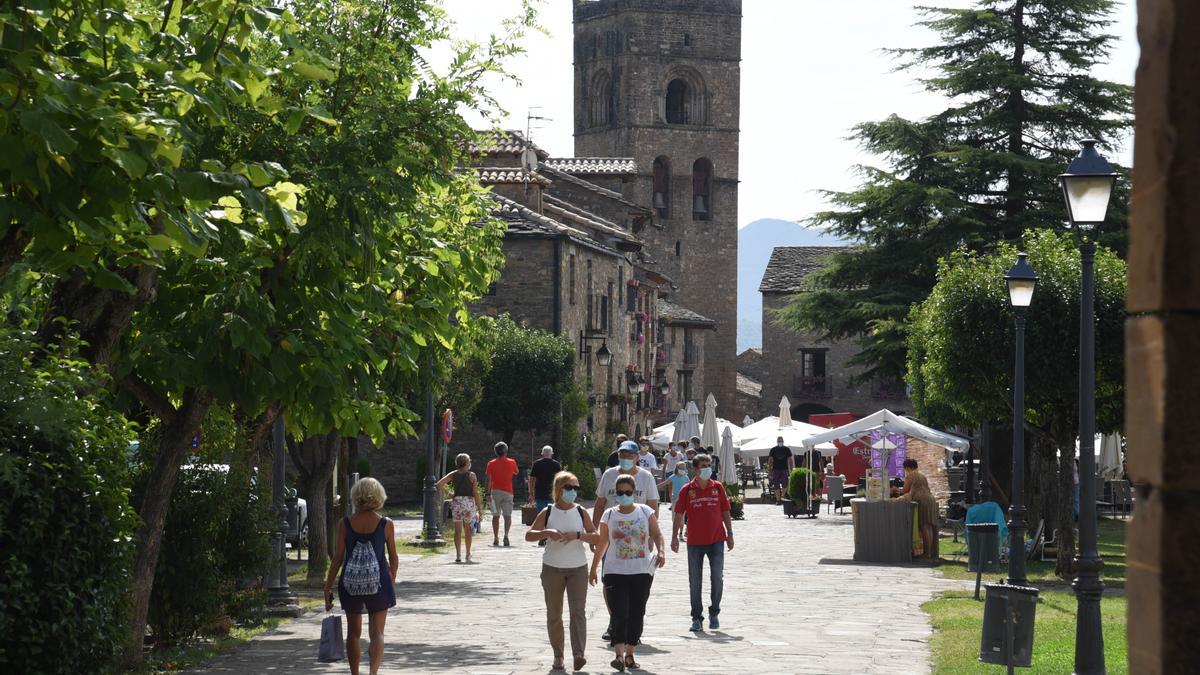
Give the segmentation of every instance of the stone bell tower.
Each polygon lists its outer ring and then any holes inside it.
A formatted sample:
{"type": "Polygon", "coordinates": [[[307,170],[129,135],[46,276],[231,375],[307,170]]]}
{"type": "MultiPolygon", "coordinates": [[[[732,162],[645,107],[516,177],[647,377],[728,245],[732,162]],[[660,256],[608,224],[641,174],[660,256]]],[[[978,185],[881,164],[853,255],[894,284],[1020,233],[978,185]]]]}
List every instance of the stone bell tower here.
{"type": "Polygon", "coordinates": [[[739,420],[743,412],[736,410],[737,234],[741,34],[741,0],[574,0],[574,123],[576,156],[634,157],[639,177],[627,187],[627,199],[655,208],[655,222],[638,233],[646,243],[646,251],[679,288],[672,301],[718,322],[703,348],[705,382],[694,398],[701,400],[709,391],[717,397],[720,416],[739,420]]]}

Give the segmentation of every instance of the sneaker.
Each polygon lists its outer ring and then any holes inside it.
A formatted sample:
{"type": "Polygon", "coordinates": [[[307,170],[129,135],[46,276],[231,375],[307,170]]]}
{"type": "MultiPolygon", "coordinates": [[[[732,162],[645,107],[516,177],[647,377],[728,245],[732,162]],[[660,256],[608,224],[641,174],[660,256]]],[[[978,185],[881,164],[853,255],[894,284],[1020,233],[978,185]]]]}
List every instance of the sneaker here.
{"type": "Polygon", "coordinates": [[[715,630],[719,629],[720,625],[718,618],[715,616],[711,616],[709,620],[709,626],[710,630],[715,630]]]}
{"type": "Polygon", "coordinates": [[[702,630],[702,621],[698,619],[692,621],[690,631],[694,632],[698,632],[702,630]]]}

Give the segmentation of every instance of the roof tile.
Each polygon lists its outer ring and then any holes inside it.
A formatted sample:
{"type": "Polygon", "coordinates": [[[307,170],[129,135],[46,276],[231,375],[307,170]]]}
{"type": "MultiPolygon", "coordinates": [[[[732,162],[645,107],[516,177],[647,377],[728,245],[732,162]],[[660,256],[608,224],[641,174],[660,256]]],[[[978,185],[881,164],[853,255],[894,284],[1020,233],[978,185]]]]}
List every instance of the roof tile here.
{"type": "Polygon", "coordinates": [[[779,246],[774,248],[758,289],[761,292],[773,292],[790,293],[802,290],[804,279],[810,274],[822,268],[830,255],[848,249],[844,246],[779,246]]]}

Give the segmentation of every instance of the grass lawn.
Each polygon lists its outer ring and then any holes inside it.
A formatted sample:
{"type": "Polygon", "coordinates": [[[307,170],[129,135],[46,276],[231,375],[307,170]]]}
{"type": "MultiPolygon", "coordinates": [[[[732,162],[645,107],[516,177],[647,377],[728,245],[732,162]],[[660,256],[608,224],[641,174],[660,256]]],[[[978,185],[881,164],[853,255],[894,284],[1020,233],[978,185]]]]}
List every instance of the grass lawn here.
{"type": "MultiPolygon", "coordinates": [[[[1036,612],[1032,672],[1069,673],[1073,668],[1076,622],[1076,599],[1069,587],[1069,581],[1054,576],[1054,561],[1027,561],[1027,575],[1032,585],[1042,588],[1036,612]]],[[[935,631],[930,643],[935,673],[945,675],[963,673],[1004,672],[1005,668],[982,663],[978,659],[983,617],[983,602],[974,600],[972,592],[949,592],[923,605],[935,631]]],[[[1104,596],[1101,604],[1106,664],[1109,673],[1127,673],[1126,600],[1124,596],[1104,596]]],[[[1101,519],[1098,526],[1098,550],[1104,561],[1103,579],[1108,588],[1125,588],[1125,520],[1101,519]]],[[[940,543],[942,562],[937,569],[949,578],[974,580],[975,574],[967,571],[966,545],[961,541],[955,544],[950,537],[943,537],[940,543]]],[[[984,574],[984,582],[998,581],[1006,576],[1006,572],[984,574]]]]}
{"type": "MultiPolygon", "coordinates": [[[[952,592],[921,606],[930,616],[935,633],[930,640],[934,663],[933,673],[940,675],[997,672],[1005,672],[1005,666],[985,664],[978,660],[983,616],[983,602],[974,600],[971,592],[952,592]]],[[[1033,663],[1029,673],[1070,673],[1073,669],[1076,623],[1076,599],[1072,592],[1052,591],[1040,593],[1036,614],[1033,663]]],[[[1106,666],[1109,674],[1127,673],[1126,612],[1126,598],[1105,596],[1101,604],[1106,666]]]]}
{"type": "MultiPolygon", "coordinates": [[[[1125,531],[1126,521],[1117,519],[1100,519],[1098,526],[1098,552],[1104,561],[1103,578],[1107,588],[1123,588],[1125,584],[1126,559],[1125,554],[1125,531]]],[[[941,538],[939,546],[942,559],[939,569],[946,577],[958,579],[974,579],[975,573],[967,571],[967,554],[966,545],[961,534],[957,543],[953,541],[951,536],[946,535],[941,538]]],[[[1058,579],[1054,574],[1055,564],[1053,560],[1044,562],[1031,560],[1026,562],[1026,574],[1033,585],[1050,583],[1068,584],[1069,580],[1058,579]]],[[[1004,572],[984,574],[984,582],[997,581],[1006,576],[1006,567],[1004,572]]]]}

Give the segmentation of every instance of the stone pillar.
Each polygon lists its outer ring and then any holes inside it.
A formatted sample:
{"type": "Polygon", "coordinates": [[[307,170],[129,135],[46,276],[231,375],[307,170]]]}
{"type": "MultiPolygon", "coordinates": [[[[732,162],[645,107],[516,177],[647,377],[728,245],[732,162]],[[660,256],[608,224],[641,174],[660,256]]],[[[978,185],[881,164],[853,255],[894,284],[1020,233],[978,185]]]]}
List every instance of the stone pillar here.
{"type": "Polygon", "coordinates": [[[1200,672],[1200,644],[1186,628],[1200,624],[1200,486],[1200,444],[1196,442],[1195,406],[1200,397],[1200,198],[1200,75],[1200,4],[1192,0],[1138,0],[1138,31],[1141,48],[1135,95],[1136,125],[1127,304],[1130,315],[1126,325],[1126,424],[1129,472],[1139,488],[1137,507],[1127,537],[1128,550],[1127,593],[1130,673],[1200,672]]]}

